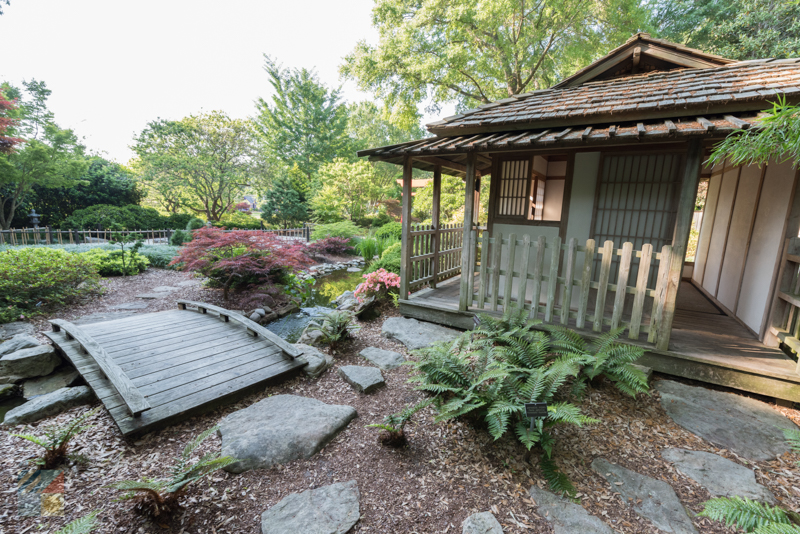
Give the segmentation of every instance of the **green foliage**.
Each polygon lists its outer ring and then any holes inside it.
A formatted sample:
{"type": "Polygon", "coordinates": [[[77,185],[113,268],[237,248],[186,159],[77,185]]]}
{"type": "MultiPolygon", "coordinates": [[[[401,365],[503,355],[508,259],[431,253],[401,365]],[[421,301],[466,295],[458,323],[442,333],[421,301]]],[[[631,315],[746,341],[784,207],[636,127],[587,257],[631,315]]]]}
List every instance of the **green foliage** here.
{"type": "Polygon", "coordinates": [[[201,218],[194,217],[189,220],[186,225],[185,230],[190,231],[196,230],[205,227],[206,223],[201,218]]]}
{"type": "Polygon", "coordinates": [[[355,324],[355,315],[352,311],[342,310],[333,310],[333,311],[321,314],[324,318],[321,323],[315,320],[309,322],[309,330],[314,329],[319,330],[322,334],[320,341],[330,347],[334,352],[340,342],[351,337],[352,333],[361,328],[355,324]]]}
{"type": "Polygon", "coordinates": [[[97,204],[84,209],[77,210],[64,220],[62,227],[67,229],[94,230],[99,227],[104,229],[111,228],[116,225],[125,230],[142,230],[163,229],[167,228],[167,221],[155,209],[142,207],[137,205],[117,206],[102,204],[97,204]]]}
{"type": "Polygon", "coordinates": [[[281,175],[274,179],[266,193],[264,202],[262,206],[261,218],[270,223],[285,228],[296,226],[308,219],[308,211],[306,205],[302,200],[300,192],[295,188],[292,181],[289,177],[281,175]]]}
{"type": "Polygon", "coordinates": [[[800,454],[800,431],[796,428],[786,428],[788,429],[783,429],[784,437],[787,442],[790,446],[793,452],[800,454]]]}
{"type": "Polygon", "coordinates": [[[18,320],[20,316],[32,317],[69,303],[98,289],[98,274],[92,261],[88,258],[53,248],[39,247],[5,249],[0,253],[0,323],[18,320]]]}
{"type": "Polygon", "coordinates": [[[311,238],[313,241],[330,237],[338,237],[350,240],[362,233],[362,229],[358,227],[351,221],[342,221],[337,223],[321,224],[315,225],[311,234],[311,238]]]}
{"type": "Polygon", "coordinates": [[[69,423],[65,425],[51,425],[43,429],[43,437],[30,434],[10,434],[10,436],[20,438],[33,443],[45,449],[44,455],[40,458],[36,459],[35,463],[39,465],[44,469],[53,469],[59,466],[68,458],[84,460],[83,457],[68,454],[68,444],[71,439],[82,432],[93,427],[85,424],[86,420],[98,413],[102,407],[98,407],[92,410],[85,412],[80,416],[75,418],[69,423]]]}
{"type": "Polygon", "coordinates": [[[158,245],[144,245],[138,250],[138,254],[143,256],[148,260],[150,265],[154,267],[169,269],[173,268],[170,264],[175,257],[178,256],[180,247],[176,246],[158,245]]]}
{"type": "Polygon", "coordinates": [[[206,439],[218,430],[216,426],[203,432],[186,445],[180,456],[176,460],[169,478],[157,479],[143,478],[139,480],[125,480],[110,485],[111,488],[126,492],[119,500],[127,500],[142,496],[135,505],[135,510],[146,515],[157,517],[168,517],[181,507],[180,500],[187,487],[193,483],[218,470],[238,461],[228,456],[221,457],[218,452],[209,452],[192,462],[192,456],[195,449],[206,439]]]}
{"type": "Polygon", "coordinates": [[[704,510],[698,516],[706,517],[716,521],[724,522],[729,527],[736,527],[745,531],[759,534],[784,533],[800,533],[800,528],[796,525],[800,524],[800,514],[747,499],[734,496],[730,498],[725,497],[712,499],[706,502],[704,510]]]}
{"type": "Polygon", "coordinates": [[[385,417],[382,424],[374,424],[366,425],[367,428],[375,428],[381,430],[380,442],[387,446],[400,447],[407,443],[406,437],[404,431],[405,426],[415,414],[431,404],[433,399],[428,398],[414,405],[405,407],[401,412],[391,414],[385,417]]]}
{"type": "Polygon", "coordinates": [[[82,256],[90,260],[101,276],[125,276],[138,274],[146,270],[150,263],[147,257],[134,251],[116,250],[111,251],[98,248],[94,248],[82,254],[82,256]]]}
{"type": "Polygon", "coordinates": [[[176,230],[171,236],[169,241],[170,245],[175,246],[181,246],[186,243],[191,241],[192,237],[192,233],[190,231],[182,230],[176,230]]]}
{"type": "Polygon", "coordinates": [[[228,229],[241,229],[258,230],[262,228],[262,224],[259,219],[247,214],[237,211],[234,211],[223,214],[218,221],[211,224],[216,227],[224,227],[228,229]]]}
{"type": "Polygon", "coordinates": [[[378,202],[385,198],[387,191],[386,187],[382,187],[376,177],[373,166],[365,160],[350,162],[343,158],[336,158],[333,162],[327,163],[320,166],[317,177],[318,187],[310,202],[310,206],[316,219],[322,221],[328,221],[346,218],[354,221],[376,211],[378,207],[378,202]]]}
{"type": "Polygon", "coordinates": [[[375,256],[380,256],[378,249],[378,240],[371,236],[367,236],[360,239],[356,244],[356,249],[366,262],[372,262],[375,256]]]}
{"type": "Polygon", "coordinates": [[[399,241],[402,235],[402,223],[398,222],[390,222],[380,227],[375,233],[375,236],[379,238],[393,238],[399,241]]]}
{"type": "Polygon", "coordinates": [[[189,222],[194,218],[191,214],[183,213],[172,213],[165,218],[166,226],[162,229],[185,229],[189,222]]]}
{"type": "Polygon", "coordinates": [[[366,274],[377,271],[382,268],[388,271],[399,275],[400,271],[401,257],[401,242],[395,242],[386,248],[381,255],[380,259],[371,263],[366,274]]]}
{"type": "Polygon", "coordinates": [[[55,532],[55,534],[87,534],[94,531],[97,527],[97,517],[100,511],[93,511],[88,514],[69,523],[62,528],[55,532]]]}

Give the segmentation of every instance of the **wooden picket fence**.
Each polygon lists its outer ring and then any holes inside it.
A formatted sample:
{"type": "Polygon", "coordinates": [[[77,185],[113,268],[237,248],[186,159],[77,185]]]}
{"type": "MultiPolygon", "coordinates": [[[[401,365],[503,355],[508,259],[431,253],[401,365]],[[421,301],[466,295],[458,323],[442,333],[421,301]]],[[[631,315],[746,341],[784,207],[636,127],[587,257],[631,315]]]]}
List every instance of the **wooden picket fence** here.
{"type": "Polygon", "coordinates": [[[424,225],[416,224],[411,226],[409,236],[411,250],[407,272],[410,279],[409,288],[413,290],[427,284],[435,288],[437,283],[461,274],[461,255],[463,239],[463,226],[455,224],[440,225],[438,229],[431,225],[424,225]]]}
{"type": "MultiPolygon", "coordinates": [[[[765,344],[772,346],[783,344],[793,353],[800,354],[800,238],[790,238],[785,241],[778,279],[773,297],[765,344]]],[[[796,371],[800,373],[800,360],[796,371]]]]}
{"type": "Polygon", "coordinates": [[[648,343],[656,343],[664,311],[671,246],[665,245],[660,252],[653,252],[652,244],[645,244],[640,251],[634,251],[632,243],[626,241],[620,249],[615,249],[613,241],[606,241],[600,250],[592,238],[581,246],[574,237],[565,245],[559,236],[549,241],[541,235],[534,242],[528,235],[519,241],[514,233],[505,237],[499,232],[492,237],[485,230],[480,238],[473,231],[473,240],[479,245],[475,257],[480,257],[469,276],[469,287],[473,288],[472,311],[486,310],[495,312],[522,305],[532,320],[591,329],[596,332],[624,327],[630,339],[639,339],[640,334],[647,334],[648,343]],[[611,284],[612,261],[618,257],[616,284],[611,284]],[[646,300],[652,298],[649,317],[644,317],[646,300]],[[474,281],[475,271],[479,275],[477,292],[474,281]],[[592,268],[597,259],[600,265],[599,270],[592,268]],[[606,306],[613,300],[613,308],[609,311],[606,306]],[[549,270],[545,259],[549,249],[549,270]],[[600,272],[594,280],[593,271],[600,272]],[[595,297],[592,307],[590,297],[595,297]],[[636,282],[629,286],[629,280],[636,282]]]}

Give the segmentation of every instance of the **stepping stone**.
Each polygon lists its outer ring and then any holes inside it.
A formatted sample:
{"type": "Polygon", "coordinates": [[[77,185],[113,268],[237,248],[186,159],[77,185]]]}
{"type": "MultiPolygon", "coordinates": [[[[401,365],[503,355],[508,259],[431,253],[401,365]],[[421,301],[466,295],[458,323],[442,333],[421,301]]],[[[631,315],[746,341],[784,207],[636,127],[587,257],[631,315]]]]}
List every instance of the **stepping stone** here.
{"type": "Polygon", "coordinates": [[[735,496],[768,503],[776,503],[774,496],[768,489],[756,482],[755,475],[752,470],[716,454],[700,451],[693,451],[677,448],[662,449],[661,455],[665,460],[673,463],[680,472],[704,487],[715,497],[728,497],[735,496]]]}
{"type": "Polygon", "coordinates": [[[17,335],[22,334],[33,335],[36,331],[35,327],[29,323],[17,321],[0,325],[0,340],[5,340],[17,335]]]}
{"type": "Polygon", "coordinates": [[[76,385],[80,378],[80,374],[75,368],[66,368],[49,375],[23,382],[23,397],[29,400],[35,397],[53,392],[59,389],[76,385]]]}
{"type": "Polygon", "coordinates": [[[377,389],[385,384],[383,377],[380,370],[374,367],[354,366],[343,366],[339,368],[339,375],[355,389],[360,392],[365,393],[369,393],[377,389]]]}
{"type": "Polygon", "coordinates": [[[140,294],[136,295],[136,298],[145,299],[160,299],[169,296],[169,293],[165,292],[161,293],[148,293],[140,294]]]}
{"type": "Polygon", "coordinates": [[[530,490],[530,495],[538,507],[538,514],[543,517],[552,524],[555,534],[612,534],[616,532],[597,517],[590,514],[582,507],[554,494],[533,486],[530,490]]]}
{"type": "Polygon", "coordinates": [[[462,523],[462,534],[503,534],[503,528],[491,512],[483,512],[471,515],[462,523]]]}
{"type": "Polygon", "coordinates": [[[341,432],[357,414],[353,407],[338,405],[329,405],[315,399],[291,395],[274,395],[229,415],[222,420],[218,432],[222,440],[222,454],[240,460],[224,468],[229,472],[240,473],[249,469],[267,468],[301,458],[309,458],[318,452],[341,432]]]}
{"type": "Polygon", "coordinates": [[[37,345],[35,347],[23,349],[4,356],[0,359],[0,376],[12,376],[22,378],[29,378],[49,375],[57,366],[61,364],[61,358],[56,354],[55,349],[52,345],[37,345]]]}
{"type": "Polygon", "coordinates": [[[48,394],[37,397],[7,412],[4,421],[5,425],[14,425],[32,422],[55,415],[79,405],[90,403],[95,397],[87,385],[78,387],[64,388],[48,394]]]}
{"type": "Polygon", "coordinates": [[[41,344],[37,339],[27,334],[16,334],[8,340],[0,344],[0,356],[4,356],[11,353],[21,350],[40,346],[41,344]]]}
{"type": "Polygon", "coordinates": [[[373,347],[369,347],[362,350],[359,354],[382,370],[390,370],[395,369],[401,366],[405,359],[400,353],[373,347]]]}
{"type": "Polygon", "coordinates": [[[393,317],[386,320],[382,327],[382,332],[383,336],[390,339],[394,339],[402,343],[410,350],[414,350],[428,347],[437,342],[447,342],[452,341],[460,335],[459,331],[434,324],[401,317],[393,317]]]}
{"type": "Polygon", "coordinates": [[[83,316],[72,322],[77,325],[85,325],[122,319],[136,315],[136,313],[131,311],[124,311],[120,312],[99,312],[83,316]]]}
{"type": "Polygon", "coordinates": [[[350,530],[360,518],[359,499],[359,491],[355,479],[347,482],[334,484],[289,495],[263,513],[261,517],[262,534],[306,533],[311,534],[344,534],[350,530]]]}
{"type": "Polygon", "coordinates": [[[149,305],[145,303],[124,303],[112,307],[112,309],[135,310],[146,309],[149,305]]]}
{"type": "Polygon", "coordinates": [[[624,501],[631,500],[633,509],[640,515],[648,519],[656,527],[664,532],[678,534],[697,534],[697,531],[671,486],[665,482],[648,477],[609,462],[602,458],[597,458],[592,463],[592,468],[609,482],[613,490],[620,493],[624,501]]]}
{"type": "Polygon", "coordinates": [[[766,404],[748,397],[685,385],[674,381],[662,380],[655,383],[655,388],[661,395],[661,405],[672,419],[680,426],[719,447],[727,449],[745,458],[760,461],[772,460],[790,450],[785,441],[782,429],[787,428],[797,429],[794,423],[766,404]]]}
{"type": "Polygon", "coordinates": [[[327,369],[333,365],[334,361],[333,356],[325,354],[313,347],[302,343],[295,343],[294,347],[301,351],[302,354],[294,358],[298,361],[308,363],[302,370],[306,375],[312,378],[316,378],[322,375],[327,369]]]}
{"type": "Polygon", "coordinates": [[[170,292],[179,290],[179,288],[178,287],[170,286],[157,286],[152,289],[153,292],[170,292]]]}

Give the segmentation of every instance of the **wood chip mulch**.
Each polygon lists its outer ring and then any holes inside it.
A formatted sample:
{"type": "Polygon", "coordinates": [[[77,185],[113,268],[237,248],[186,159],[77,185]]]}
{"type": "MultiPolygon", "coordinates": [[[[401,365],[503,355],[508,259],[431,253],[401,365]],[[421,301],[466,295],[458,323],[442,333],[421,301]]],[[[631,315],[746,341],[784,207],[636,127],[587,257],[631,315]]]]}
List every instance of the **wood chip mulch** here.
{"type": "MultiPolygon", "coordinates": [[[[89,464],[70,466],[65,481],[65,517],[17,517],[16,478],[25,461],[38,453],[36,446],[9,436],[5,426],[0,436],[0,533],[53,532],[62,525],[93,510],[101,510],[99,533],[260,533],[260,514],[289,494],[341,481],[356,480],[359,488],[361,517],[352,532],[391,533],[460,533],[463,520],[474,512],[493,511],[507,533],[552,533],[552,526],[536,513],[536,504],[526,493],[532,484],[547,488],[539,468],[526,461],[526,450],[513,439],[492,440],[486,431],[473,428],[464,422],[434,423],[431,408],[421,412],[407,428],[410,443],[406,449],[395,450],[379,446],[376,431],[364,425],[381,422],[384,416],[422,398],[407,382],[409,367],[383,372],[387,386],[367,395],[357,393],[336,374],[340,365],[368,365],[357,353],[368,345],[395,350],[410,357],[401,344],[381,337],[382,320],[398,313],[389,303],[379,319],[363,324],[353,340],[339,348],[334,367],[317,380],[302,375],[231,405],[135,440],[124,439],[105,410],[93,417],[94,428],[75,438],[74,449],[90,458],[89,464]],[[220,472],[192,487],[187,495],[185,510],[169,524],[148,521],[132,513],[130,502],[115,502],[116,492],[103,486],[123,479],[167,476],[174,459],[190,439],[225,416],[269,396],[284,393],[313,397],[327,403],[353,405],[359,416],[318,455],[268,470],[249,471],[236,476],[220,472]]],[[[621,533],[655,533],[653,525],[638,515],[605,480],[590,469],[591,460],[601,457],[670,484],[689,511],[697,513],[710,496],[705,489],[681,474],[659,456],[663,448],[676,447],[712,452],[755,469],[758,482],[768,487],[786,508],[800,509],[800,472],[795,464],[800,458],[792,453],[771,462],[749,462],[726,450],[721,450],[677,426],[660,407],[656,393],[631,400],[606,383],[587,391],[582,411],[602,422],[582,428],[558,427],[555,460],[577,487],[581,505],[621,533]]],[[[105,297],[71,310],[76,316],[106,310],[106,301],[126,300],[152,286],[172,285],[187,274],[150,270],[138,277],[110,280],[105,297]]],[[[15,432],[39,432],[43,425],[67,421],[90,408],[82,407],[32,425],[10,429],[15,432]]],[[[197,287],[181,288],[180,297],[214,302],[214,292],[197,287]]],[[[734,532],[704,518],[692,519],[700,533],[734,532]]],[[[212,436],[200,451],[219,450],[219,437],[212,436]]],[[[783,413],[800,424],[800,411],[776,406],[783,413]]],[[[149,311],[169,306],[168,301],[155,301],[149,311]]]]}

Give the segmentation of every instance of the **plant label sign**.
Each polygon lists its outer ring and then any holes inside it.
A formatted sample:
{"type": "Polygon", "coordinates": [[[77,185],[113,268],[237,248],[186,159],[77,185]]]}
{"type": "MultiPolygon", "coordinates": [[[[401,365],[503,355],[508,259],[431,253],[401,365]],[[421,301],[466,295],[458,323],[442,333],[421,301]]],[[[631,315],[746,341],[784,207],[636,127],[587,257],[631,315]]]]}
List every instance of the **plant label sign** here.
{"type": "Polygon", "coordinates": [[[527,403],[524,405],[525,409],[526,417],[531,418],[543,418],[547,416],[548,411],[548,407],[547,403],[543,402],[536,403],[527,403]]]}

